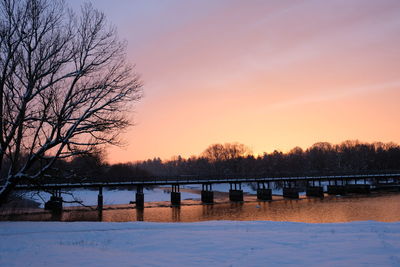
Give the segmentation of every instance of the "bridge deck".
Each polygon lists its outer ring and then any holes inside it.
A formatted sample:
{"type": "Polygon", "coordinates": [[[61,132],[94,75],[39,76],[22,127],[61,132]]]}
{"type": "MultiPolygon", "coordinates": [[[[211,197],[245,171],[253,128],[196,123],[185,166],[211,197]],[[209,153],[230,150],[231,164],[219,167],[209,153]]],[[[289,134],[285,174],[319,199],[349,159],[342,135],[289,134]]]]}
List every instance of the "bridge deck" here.
{"type": "Polygon", "coordinates": [[[290,177],[270,177],[248,178],[216,178],[214,179],[198,177],[197,178],[189,177],[161,178],[156,177],[139,180],[123,182],[92,182],[70,183],[53,183],[37,185],[17,185],[16,190],[29,190],[52,189],[70,188],[111,187],[136,186],[151,186],[174,185],[197,184],[202,184],[209,183],[213,184],[230,183],[241,183],[264,182],[264,183],[271,182],[285,182],[308,181],[327,181],[344,180],[369,179],[375,179],[382,180],[390,178],[400,179],[400,173],[395,174],[391,173],[389,174],[371,174],[349,175],[306,176],[290,177]]]}

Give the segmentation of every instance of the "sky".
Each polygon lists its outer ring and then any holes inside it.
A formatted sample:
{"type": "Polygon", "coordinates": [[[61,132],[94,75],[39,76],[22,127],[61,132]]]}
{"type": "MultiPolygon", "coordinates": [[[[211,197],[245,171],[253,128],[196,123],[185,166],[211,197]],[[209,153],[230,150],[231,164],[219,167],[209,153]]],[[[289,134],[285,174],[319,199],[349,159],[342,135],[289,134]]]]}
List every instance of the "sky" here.
{"type": "MultiPolygon", "coordinates": [[[[396,0],[269,1],[265,0],[238,1],[232,0],[158,0],[137,1],[127,0],[110,1],[104,0],[92,0],[93,6],[105,13],[109,21],[117,27],[120,38],[128,42],[127,55],[130,62],[134,64],[144,83],[144,97],[131,112],[135,125],[123,133],[124,147],[108,148],[108,161],[112,163],[134,161],[157,157],[167,160],[176,155],[186,157],[198,155],[213,143],[239,142],[248,145],[256,155],[277,150],[285,152],[296,146],[306,148],[317,142],[324,141],[334,143],[356,139],[366,142],[383,141],[400,143],[400,1],[396,0]]],[[[68,2],[75,8],[85,1],[74,0],[68,2]]]]}

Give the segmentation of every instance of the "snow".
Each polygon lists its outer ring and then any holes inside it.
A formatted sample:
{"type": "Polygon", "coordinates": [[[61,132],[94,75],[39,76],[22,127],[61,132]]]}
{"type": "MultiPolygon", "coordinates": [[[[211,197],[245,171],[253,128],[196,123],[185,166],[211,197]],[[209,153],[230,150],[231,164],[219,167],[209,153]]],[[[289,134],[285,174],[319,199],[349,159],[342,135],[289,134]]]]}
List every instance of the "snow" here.
{"type": "MultiPolygon", "coordinates": [[[[134,201],[136,190],[132,189],[119,188],[117,189],[103,188],[103,201],[104,205],[128,204],[130,201],[134,201]]],[[[88,206],[93,206],[97,205],[98,190],[81,188],[63,192],[62,196],[64,201],[72,201],[77,200],[88,206]]],[[[163,188],[155,187],[151,189],[144,188],[144,192],[145,202],[159,202],[170,201],[170,192],[169,192],[163,188]]],[[[25,197],[41,203],[41,208],[44,208],[44,203],[50,199],[51,194],[44,192],[40,192],[40,198],[37,194],[27,193],[25,197]]],[[[256,185],[252,185],[243,183],[241,187],[244,193],[256,195],[256,185]]],[[[200,194],[181,191],[181,200],[192,199],[200,199],[200,194]]],[[[230,185],[225,183],[226,184],[213,184],[212,189],[219,192],[229,192],[230,185]]],[[[201,190],[201,184],[183,185],[181,188],[201,190]]],[[[272,193],[276,195],[282,195],[282,189],[277,189],[273,188],[272,193]]],[[[73,206],[80,206],[76,203],[64,203],[64,207],[73,206]]],[[[305,195],[305,192],[300,192],[300,195],[305,195]]]]}
{"type": "MultiPolygon", "coordinates": [[[[241,185],[241,189],[242,189],[244,193],[256,195],[254,194],[257,194],[257,184],[255,183],[242,183],[241,185]]],[[[213,191],[224,192],[229,192],[230,187],[229,183],[222,183],[220,184],[214,184],[212,185],[212,189],[213,191]]],[[[183,188],[185,188],[201,190],[202,186],[201,184],[191,184],[189,185],[184,185],[183,188]]],[[[282,188],[275,188],[272,183],[272,194],[275,195],[282,195],[282,188]]],[[[305,192],[299,192],[299,195],[305,195],[305,192]]]]}
{"type": "MultiPolygon", "coordinates": [[[[103,188],[103,201],[104,205],[127,204],[131,201],[135,201],[135,195],[136,191],[127,189],[113,189],[103,188]]],[[[97,205],[98,197],[98,190],[82,189],[73,189],[75,190],[66,191],[70,194],[62,194],[63,200],[66,201],[70,201],[77,200],[82,201],[83,205],[93,206],[97,205]]],[[[153,202],[170,201],[171,197],[169,192],[160,188],[156,188],[152,189],[144,189],[145,202],[153,202]]],[[[44,192],[40,193],[41,198],[36,195],[34,196],[25,196],[31,199],[41,203],[41,207],[44,208],[44,203],[50,199],[51,194],[44,192]]],[[[190,199],[200,199],[200,195],[186,192],[181,192],[181,200],[190,199]]],[[[63,206],[79,206],[79,204],[75,203],[64,203],[63,206]]]]}
{"type": "MultiPolygon", "coordinates": [[[[213,191],[224,192],[229,192],[230,187],[229,183],[223,183],[219,184],[212,184],[212,189],[213,191]]],[[[250,184],[246,183],[242,183],[241,185],[241,189],[242,189],[244,193],[252,194],[256,194],[257,193],[255,183],[252,187],[250,184]]],[[[183,188],[187,188],[201,190],[202,186],[201,184],[191,184],[189,185],[184,185],[183,188]]],[[[276,190],[273,190],[273,194],[275,191],[276,190]]],[[[282,192],[282,190],[279,191],[282,192]]]]}
{"type": "Polygon", "coordinates": [[[400,223],[386,223],[370,221],[333,224],[317,224],[259,221],[255,222],[231,221],[210,221],[197,223],[157,223],[141,222],[117,223],[83,222],[70,223],[54,222],[0,222],[0,266],[277,266],[284,265],[361,266],[400,266],[400,223]]]}

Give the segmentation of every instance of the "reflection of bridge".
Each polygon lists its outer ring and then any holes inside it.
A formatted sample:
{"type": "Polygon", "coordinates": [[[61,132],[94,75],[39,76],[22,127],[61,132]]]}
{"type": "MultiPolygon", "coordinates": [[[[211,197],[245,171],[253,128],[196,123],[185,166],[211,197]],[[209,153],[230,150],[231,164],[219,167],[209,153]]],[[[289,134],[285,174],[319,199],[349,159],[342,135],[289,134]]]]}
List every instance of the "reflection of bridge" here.
{"type": "Polygon", "coordinates": [[[171,205],[180,205],[181,200],[180,191],[180,186],[190,184],[202,184],[201,199],[203,203],[214,203],[214,195],[212,189],[213,184],[230,183],[229,198],[232,201],[243,201],[243,191],[241,187],[241,183],[257,183],[257,198],[260,200],[272,200],[272,183],[279,183],[283,193],[283,197],[294,198],[299,198],[299,192],[305,191],[307,196],[323,197],[325,192],[329,194],[342,195],[349,193],[370,193],[371,189],[391,189],[400,190],[400,173],[391,173],[389,174],[368,174],[313,176],[281,177],[260,177],[256,178],[246,177],[234,177],[216,178],[193,176],[157,177],[121,182],[99,182],[63,183],[51,183],[36,185],[27,185],[23,184],[17,185],[16,189],[25,191],[42,190],[50,191],[53,195],[45,207],[49,209],[57,210],[62,209],[62,203],[61,190],[71,188],[98,188],[99,192],[98,197],[98,208],[102,210],[103,204],[103,187],[125,187],[136,186],[136,208],[144,208],[144,197],[143,188],[150,186],[163,186],[167,185],[172,187],[171,196],[171,205]]]}

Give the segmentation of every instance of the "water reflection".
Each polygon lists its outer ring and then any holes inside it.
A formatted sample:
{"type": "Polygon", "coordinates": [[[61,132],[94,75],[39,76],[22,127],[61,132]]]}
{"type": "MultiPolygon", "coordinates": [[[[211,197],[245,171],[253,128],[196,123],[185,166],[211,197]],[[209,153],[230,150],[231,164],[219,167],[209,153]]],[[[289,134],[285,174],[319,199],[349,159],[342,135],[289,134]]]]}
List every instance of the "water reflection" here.
{"type": "MultiPolygon", "coordinates": [[[[66,221],[100,221],[115,222],[138,221],[167,222],[190,222],[214,220],[245,220],[252,221],[256,220],[281,221],[316,223],[344,222],[364,220],[372,220],[388,222],[400,221],[400,194],[390,194],[386,195],[337,197],[333,196],[327,196],[323,199],[317,198],[304,198],[296,200],[277,198],[273,201],[269,202],[256,201],[254,197],[248,197],[246,202],[231,202],[227,201],[214,204],[201,205],[198,201],[183,201],[184,205],[172,207],[168,206],[151,206],[144,209],[136,209],[131,206],[110,206],[102,211],[92,210],[70,209],[58,214],[52,214],[44,211],[9,215],[0,215],[0,220],[66,221]]],[[[160,203],[165,205],[168,203],[160,203]]]]}
{"type": "Polygon", "coordinates": [[[136,221],[144,221],[144,209],[136,209],[136,221]]]}
{"type": "Polygon", "coordinates": [[[171,206],[172,222],[181,222],[181,208],[178,206],[173,206],[172,208],[171,206]]]}

